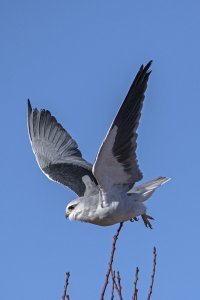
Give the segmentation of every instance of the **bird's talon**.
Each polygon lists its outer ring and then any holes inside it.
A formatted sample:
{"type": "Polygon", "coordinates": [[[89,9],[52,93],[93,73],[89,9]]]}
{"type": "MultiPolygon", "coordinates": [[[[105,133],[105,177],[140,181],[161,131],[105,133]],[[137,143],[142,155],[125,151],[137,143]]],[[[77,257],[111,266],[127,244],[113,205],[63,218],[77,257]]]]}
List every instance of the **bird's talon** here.
{"type": "Polygon", "coordinates": [[[148,219],[152,220],[156,220],[154,218],[148,215],[146,215],[148,219]]]}
{"type": "Polygon", "coordinates": [[[136,217],[130,219],[131,222],[138,221],[140,220],[136,217]]]}
{"type": "Polygon", "coordinates": [[[144,213],[144,214],[141,215],[141,216],[146,227],[152,229],[152,226],[149,220],[150,219],[151,220],[155,220],[150,216],[149,216],[144,213]]]}

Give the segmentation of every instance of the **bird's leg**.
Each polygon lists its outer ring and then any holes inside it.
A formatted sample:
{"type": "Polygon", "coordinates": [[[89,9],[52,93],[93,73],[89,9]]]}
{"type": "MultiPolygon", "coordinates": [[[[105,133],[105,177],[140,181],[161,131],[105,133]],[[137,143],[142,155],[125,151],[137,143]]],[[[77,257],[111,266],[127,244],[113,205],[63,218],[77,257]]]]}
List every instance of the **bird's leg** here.
{"type": "Polygon", "coordinates": [[[130,219],[131,222],[138,221],[140,220],[136,217],[130,219]]]}
{"type": "Polygon", "coordinates": [[[154,218],[150,216],[145,213],[144,212],[141,216],[146,227],[152,229],[152,226],[149,220],[154,220],[154,218]]]}

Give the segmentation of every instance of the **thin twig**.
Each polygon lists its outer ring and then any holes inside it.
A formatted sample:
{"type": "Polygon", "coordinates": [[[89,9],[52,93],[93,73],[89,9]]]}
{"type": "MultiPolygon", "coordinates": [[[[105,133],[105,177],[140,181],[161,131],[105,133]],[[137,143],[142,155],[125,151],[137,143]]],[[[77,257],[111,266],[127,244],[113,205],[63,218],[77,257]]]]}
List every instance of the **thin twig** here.
{"type": "Polygon", "coordinates": [[[117,273],[118,286],[119,292],[119,296],[120,300],[123,300],[122,294],[122,290],[121,281],[119,270],[117,273]]]}
{"type": "Polygon", "coordinates": [[[120,291],[117,283],[115,277],[115,270],[114,272],[111,270],[112,274],[112,279],[114,284],[114,288],[115,288],[118,294],[118,295],[120,299],[120,291]],[[113,272],[114,274],[114,275],[113,277],[113,272]]]}
{"type": "Polygon", "coordinates": [[[68,271],[66,274],[66,278],[64,288],[63,297],[62,295],[62,300],[67,300],[65,299],[70,300],[69,295],[67,295],[67,289],[69,284],[69,280],[70,274],[68,271]]]}
{"type": "Polygon", "coordinates": [[[106,275],[105,282],[101,293],[100,300],[103,300],[104,298],[105,293],[108,283],[109,278],[112,268],[113,261],[114,255],[116,248],[116,243],[121,229],[123,225],[123,222],[121,222],[117,231],[114,237],[113,238],[113,242],[111,254],[109,263],[108,268],[106,275]]]}
{"type": "Polygon", "coordinates": [[[111,300],[114,300],[114,296],[115,282],[115,271],[112,271],[112,285],[111,296],[111,300]]]}
{"type": "Polygon", "coordinates": [[[149,291],[147,300],[151,300],[150,299],[152,292],[154,281],[155,274],[156,268],[156,259],[157,255],[156,251],[156,247],[154,246],[153,252],[154,256],[153,263],[153,267],[152,271],[151,280],[149,291]]]}
{"type": "Polygon", "coordinates": [[[137,266],[135,274],[134,289],[134,293],[132,299],[133,300],[137,300],[138,288],[137,287],[138,277],[139,269],[137,266]]]}

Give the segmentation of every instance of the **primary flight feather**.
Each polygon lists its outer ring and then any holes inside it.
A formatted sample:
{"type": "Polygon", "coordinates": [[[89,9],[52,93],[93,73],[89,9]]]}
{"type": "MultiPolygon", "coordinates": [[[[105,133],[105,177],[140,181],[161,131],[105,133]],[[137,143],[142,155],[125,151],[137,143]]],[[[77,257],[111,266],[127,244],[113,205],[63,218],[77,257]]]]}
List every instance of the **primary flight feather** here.
{"type": "Polygon", "coordinates": [[[93,166],[83,158],[76,142],[48,110],[44,110],[32,109],[30,101],[28,99],[28,128],[31,145],[39,166],[45,175],[52,180],[63,184],[73,190],[79,197],[68,204],[66,208],[66,216],[71,220],[77,220],[91,223],[103,226],[111,225],[129,220],[137,220],[137,217],[141,215],[144,222],[147,227],[152,227],[149,219],[154,219],[146,214],[146,208],[143,202],[149,198],[158,187],[170,179],[166,177],[160,177],[139,186],[134,186],[135,182],[139,181],[143,177],[139,167],[136,155],[137,141],[137,135],[136,131],[138,126],[148,81],[150,73],[149,69],[152,62],[150,61],[145,67],[141,66],[133,82],[127,95],[114,120],[98,152],[95,162],[93,166]]]}

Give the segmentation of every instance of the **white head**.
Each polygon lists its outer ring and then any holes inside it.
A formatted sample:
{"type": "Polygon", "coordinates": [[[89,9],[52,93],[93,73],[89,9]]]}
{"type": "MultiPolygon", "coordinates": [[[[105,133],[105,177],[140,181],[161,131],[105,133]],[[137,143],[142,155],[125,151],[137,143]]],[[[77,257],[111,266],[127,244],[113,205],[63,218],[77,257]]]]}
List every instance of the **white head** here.
{"type": "Polygon", "coordinates": [[[65,217],[68,218],[70,219],[68,220],[75,220],[77,217],[81,212],[80,206],[79,203],[80,205],[80,200],[78,199],[76,199],[72,201],[67,205],[65,212],[65,217]]]}
{"type": "Polygon", "coordinates": [[[77,220],[87,222],[94,222],[92,221],[96,218],[99,218],[99,212],[97,215],[97,211],[99,206],[99,194],[88,197],[81,197],[74,200],[69,203],[66,208],[65,215],[67,219],[68,217],[70,221],[73,220],[77,220]]]}

